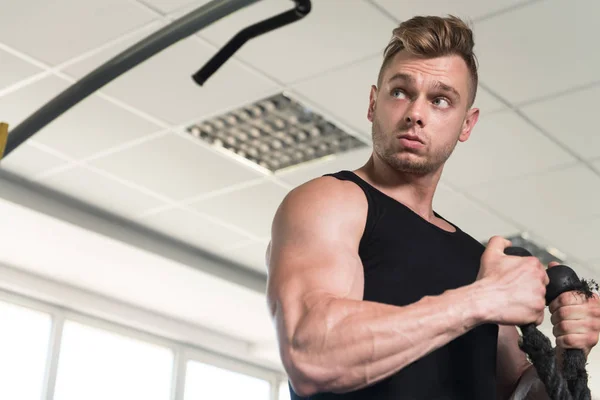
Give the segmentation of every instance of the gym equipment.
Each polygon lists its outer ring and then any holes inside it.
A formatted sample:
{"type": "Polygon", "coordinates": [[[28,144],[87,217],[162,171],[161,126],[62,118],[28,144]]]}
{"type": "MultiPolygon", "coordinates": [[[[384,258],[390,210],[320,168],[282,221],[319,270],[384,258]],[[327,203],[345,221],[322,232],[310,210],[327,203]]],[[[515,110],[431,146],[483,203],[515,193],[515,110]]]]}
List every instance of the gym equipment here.
{"type": "MultiPolygon", "coordinates": [[[[119,76],[177,42],[192,35],[218,20],[232,13],[259,1],[260,0],[213,0],[175,21],[132,46],[94,70],[51,100],[26,119],[8,134],[8,125],[0,123],[0,160],[8,155],[44,127],[78,103],[119,76]]],[[[591,400],[585,368],[585,358],[581,350],[569,350],[565,352],[564,377],[559,374],[550,341],[533,324],[520,327],[523,334],[521,347],[530,357],[552,399],[559,400],[591,400]]],[[[292,0],[295,4],[295,8],[244,29],[235,36],[203,67],[191,77],[197,84],[202,85],[248,40],[303,18],[311,11],[311,0],[292,0]]],[[[562,292],[575,290],[592,295],[586,282],[581,282],[570,268],[565,266],[549,269],[550,282],[547,292],[547,305],[562,292]]],[[[522,256],[532,256],[525,249],[514,247],[506,249],[507,254],[522,256]]]]}
{"type": "Polygon", "coordinates": [[[5,149],[8,137],[8,124],[4,123],[0,123],[0,159],[2,159],[5,149]]]}
{"type": "MultiPolygon", "coordinates": [[[[91,72],[51,100],[11,131],[8,136],[3,156],[0,152],[0,159],[7,156],[19,146],[48,124],[78,103],[114,79],[161,51],[181,40],[192,35],[218,20],[236,11],[259,1],[260,0],[214,0],[180,18],[132,46],[91,72]]],[[[241,31],[201,69],[192,77],[200,86],[246,42],[255,37],[299,20],[306,16],[311,10],[311,0],[291,0],[296,4],[295,8],[253,25],[241,31]]],[[[0,136],[0,144],[4,143],[0,136]]]]}
{"type": "MultiPolygon", "coordinates": [[[[585,367],[586,359],[582,349],[565,349],[561,374],[557,365],[555,352],[549,339],[537,329],[534,323],[519,327],[522,333],[522,339],[518,346],[528,355],[545,387],[550,398],[554,400],[591,400],[591,394],[587,385],[588,377],[585,367]]],[[[546,270],[550,281],[546,289],[546,302],[547,306],[562,293],[570,291],[577,291],[589,297],[593,295],[587,282],[579,279],[576,273],[569,267],[565,265],[558,265],[546,270]]],[[[503,252],[508,255],[525,257],[532,256],[530,252],[520,247],[509,247],[503,252]]]]}
{"type": "Polygon", "coordinates": [[[263,21],[250,26],[241,31],[235,36],[208,62],[198,72],[193,75],[193,79],[200,85],[203,85],[209,77],[247,41],[255,37],[296,21],[307,15],[311,10],[311,5],[310,1],[296,1],[296,7],[292,10],[282,13],[263,21]]]}

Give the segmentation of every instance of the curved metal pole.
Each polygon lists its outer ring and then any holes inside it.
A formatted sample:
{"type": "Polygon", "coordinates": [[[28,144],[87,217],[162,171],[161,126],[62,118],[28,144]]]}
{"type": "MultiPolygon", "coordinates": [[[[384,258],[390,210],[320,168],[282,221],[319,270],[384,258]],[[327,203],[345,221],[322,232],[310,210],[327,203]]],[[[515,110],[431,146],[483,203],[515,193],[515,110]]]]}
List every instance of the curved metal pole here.
{"type": "Polygon", "coordinates": [[[282,13],[263,21],[250,26],[241,31],[235,36],[208,62],[197,72],[193,76],[194,81],[201,86],[206,82],[209,77],[213,74],[240,48],[249,40],[253,38],[279,28],[297,21],[303,18],[310,13],[312,7],[310,0],[294,0],[297,6],[293,9],[282,13]]]}
{"type": "Polygon", "coordinates": [[[259,1],[260,0],[215,0],[203,6],[175,21],[129,48],[82,78],[46,104],[11,131],[6,142],[4,157],[9,154],[41,129],[75,105],[114,79],[161,51],[175,43],[195,33],[216,21],[236,11],[259,1]]]}

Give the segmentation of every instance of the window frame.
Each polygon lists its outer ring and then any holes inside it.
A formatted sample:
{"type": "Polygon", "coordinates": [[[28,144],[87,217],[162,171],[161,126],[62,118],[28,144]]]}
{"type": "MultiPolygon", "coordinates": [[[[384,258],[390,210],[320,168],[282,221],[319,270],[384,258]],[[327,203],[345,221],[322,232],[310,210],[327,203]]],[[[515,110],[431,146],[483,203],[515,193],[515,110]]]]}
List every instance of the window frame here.
{"type": "Polygon", "coordinates": [[[265,380],[270,384],[270,400],[278,400],[280,383],[288,381],[285,374],[244,360],[238,359],[190,344],[164,337],[113,321],[106,318],[102,318],[50,303],[52,298],[41,300],[0,288],[0,301],[40,312],[49,314],[51,319],[51,331],[46,357],[46,368],[43,385],[43,399],[53,400],[58,368],[58,363],[65,322],[70,321],[114,333],[129,338],[170,349],[174,354],[171,381],[171,393],[170,400],[184,400],[186,367],[188,361],[195,361],[265,380]]]}

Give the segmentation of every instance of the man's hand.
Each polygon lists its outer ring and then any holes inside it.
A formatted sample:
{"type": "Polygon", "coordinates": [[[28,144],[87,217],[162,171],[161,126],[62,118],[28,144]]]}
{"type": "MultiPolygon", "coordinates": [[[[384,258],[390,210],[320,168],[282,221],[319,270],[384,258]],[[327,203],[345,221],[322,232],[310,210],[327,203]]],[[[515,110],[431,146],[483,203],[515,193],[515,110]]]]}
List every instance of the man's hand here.
{"type": "MultiPolygon", "coordinates": [[[[553,326],[553,333],[556,339],[556,346],[560,349],[566,349],[571,348],[582,349],[587,357],[592,349],[599,341],[600,329],[600,297],[594,293],[593,297],[588,299],[585,295],[573,291],[563,293],[555,299],[549,306],[549,310],[551,314],[551,322],[553,326]]],[[[559,264],[554,262],[549,264],[549,269],[559,264]]]]}
{"type": "Polygon", "coordinates": [[[477,299],[481,308],[485,310],[482,314],[487,322],[503,325],[519,326],[529,324],[540,325],[543,321],[546,305],[545,298],[546,290],[549,280],[545,267],[538,258],[532,256],[528,257],[510,256],[504,253],[506,247],[511,246],[511,242],[500,236],[494,236],[489,241],[481,259],[481,263],[476,284],[484,289],[477,299]]]}

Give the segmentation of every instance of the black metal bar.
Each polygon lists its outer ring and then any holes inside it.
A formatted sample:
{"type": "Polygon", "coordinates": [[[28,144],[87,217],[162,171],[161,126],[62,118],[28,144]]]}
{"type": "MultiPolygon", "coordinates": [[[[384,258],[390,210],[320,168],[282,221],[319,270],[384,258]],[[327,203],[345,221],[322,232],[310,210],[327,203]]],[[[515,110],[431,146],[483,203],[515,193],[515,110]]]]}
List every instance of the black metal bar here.
{"type": "Polygon", "coordinates": [[[307,15],[311,10],[311,4],[310,0],[294,0],[296,3],[296,8],[292,9],[250,26],[244,29],[237,34],[215,55],[197,72],[192,76],[195,82],[201,86],[237,51],[250,39],[292,23],[301,19],[307,15]]]}
{"type": "Polygon", "coordinates": [[[156,54],[177,42],[195,33],[218,20],[238,10],[261,0],[213,0],[213,1],[191,12],[132,46],[90,73],[55,97],[16,127],[9,133],[4,156],[5,157],[40,130],[72,107],[114,79],[156,54]]]}

